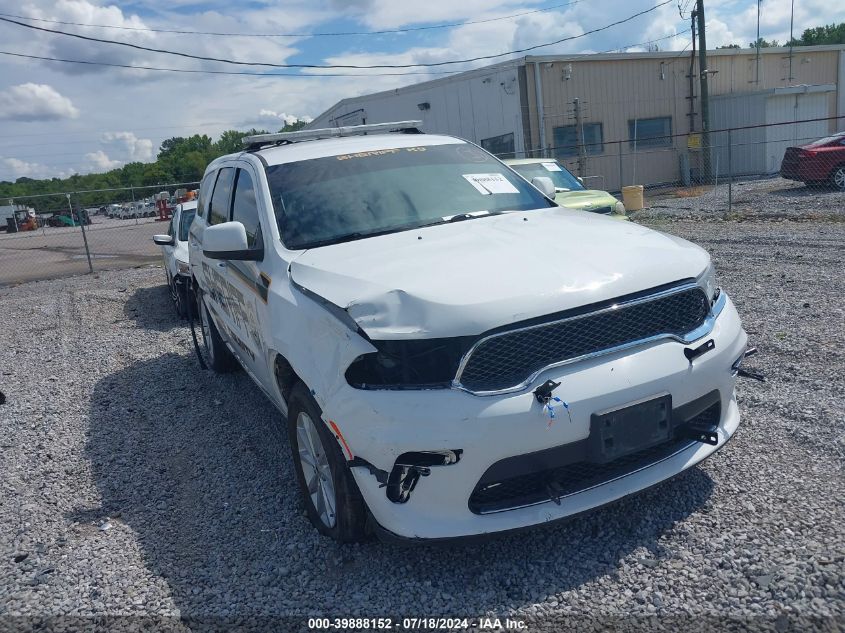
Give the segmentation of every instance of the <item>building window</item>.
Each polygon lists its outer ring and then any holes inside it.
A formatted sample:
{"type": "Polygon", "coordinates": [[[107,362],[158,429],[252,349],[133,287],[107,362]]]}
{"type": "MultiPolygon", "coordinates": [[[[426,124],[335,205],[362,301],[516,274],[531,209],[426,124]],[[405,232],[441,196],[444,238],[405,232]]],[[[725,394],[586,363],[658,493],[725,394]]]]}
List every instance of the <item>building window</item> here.
{"type": "MultiPolygon", "coordinates": [[[[576,125],[567,125],[553,128],[553,139],[555,156],[559,158],[578,156],[578,134],[576,125]]],[[[603,153],[603,128],[601,123],[582,123],[585,151],[586,155],[594,155],[603,153]]]]}
{"type": "Polygon", "coordinates": [[[481,140],[481,146],[490,153],[501,159],[506,159],[515,158],[514,133],[510,133],[481,140]]]}
{"type": "Polygon", "coordinates": [[[651,148],[658,147],[670,147],[673,145],[672,140],[672,130],[671,117],[656,117],[658,118],[638,119],[628,120],[629,132],[629,147],[633,149],[651,148]]]}

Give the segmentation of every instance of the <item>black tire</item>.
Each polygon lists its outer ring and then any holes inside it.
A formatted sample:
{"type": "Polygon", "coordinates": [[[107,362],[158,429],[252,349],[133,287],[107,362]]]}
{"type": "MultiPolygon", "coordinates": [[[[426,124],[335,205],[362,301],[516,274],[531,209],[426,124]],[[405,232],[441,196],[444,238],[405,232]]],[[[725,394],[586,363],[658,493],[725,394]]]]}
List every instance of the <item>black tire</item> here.
{"type": "Polygon", "coordinates": [[[840,191],[845,191],[845,164],[841,164],[834,168],[831,173],[830,178],[830,183],[832,187],[840,191]]]}
{"type": "Polygon", "coordinates": [[[187,310],[188,293],[186,284],[176,284],[172,277],[170,280],[171,295],[177,315],[181,319],[186,319],[188,315],[187,310]]]}
{"type": "MultiPolygon", "coordinates": [[[[309,520],[320,533],[342,543],[363,541],[368,537],[366,504],[346,463],[345,457],[338,442],[323,421],[321,411],[305,385],[300,382],[293,387],[288,400],[288,434],[297,482],[309,520]],[[326,521],[312,499],[312,493],[309,489],[300,452],[300,434],[298,430],[298,421],[301,413],[313,422],[321,444],[318,450],[322,450],[331,473],[330,478],[333,488],[335,500],[333,518],[333,524],[326,521]]],[[[309,479],[313,481],[320,479],[315,468],[309,479]]]]}
{"type": "Polygon", "coordinates": [[[198,321],[200,349],[207,367],[218,373],[228,373],[234,371],[237,367],[237,361],[226,346],[216,327],[208,309],[204,304],[202,292],[197,291],[197,313],[195,317],[198,321]]]}

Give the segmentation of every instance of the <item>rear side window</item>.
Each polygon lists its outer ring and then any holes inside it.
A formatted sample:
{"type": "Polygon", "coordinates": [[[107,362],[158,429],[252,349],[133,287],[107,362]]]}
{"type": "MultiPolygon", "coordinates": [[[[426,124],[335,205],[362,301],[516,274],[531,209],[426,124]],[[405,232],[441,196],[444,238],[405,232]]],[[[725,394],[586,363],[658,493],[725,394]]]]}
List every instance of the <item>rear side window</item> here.
{"type": "Polygon", "coordinates": [[[263,246],[254,184],[250,173],[244,169],[239,169],[235,189],[233,205],[233,220],[241,222],[245,228],[249,249],[263,246]]]}
{"type": "Polygon", "coordinates": [[[201,183],[198,195],[197,214],[200,217],[205,217],[206,208],[210,199],[211,189],[214,183],[217,172],[215,171],[211,171],[204,176],[201,183]]]}
{"type": "Polygon", "coordinates": [[[219,171],[216,184],[211,199],[209,216],[208,220],[209,224],[213,225],[225,222],[229,220],[229,204],[235,171],[233,167],[223,168],[219,171]]]}

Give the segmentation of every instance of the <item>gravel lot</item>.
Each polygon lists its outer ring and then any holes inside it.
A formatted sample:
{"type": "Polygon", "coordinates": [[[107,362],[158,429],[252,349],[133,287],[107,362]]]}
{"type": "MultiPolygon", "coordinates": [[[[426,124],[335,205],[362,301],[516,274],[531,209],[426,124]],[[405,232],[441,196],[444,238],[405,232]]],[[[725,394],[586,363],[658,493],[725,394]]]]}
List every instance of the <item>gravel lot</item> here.
{"type": "Polygon", "coordinates": [[[665,189],[645,192],[645,201],[649,208],[635,214],[639,222],[657,218],[690,219],[703,220],[709,222],[715,219],[724,219],[737,221],[752,220],[830,221],[837,222],[845,221],[845,193],[826,186],[809,186],[777,177],[760,178],[732,183],[732,203],[729,208],[728,184],[724,183],[713,186],[693,188],[685,191],[703,193],[695,196],[683,197],[685,190],[665,189]]]}
{"type": "MultiPolygon", "coordinates": [[[[767,374],[767,382],[742,381],[738,390],[743,421],[735,439],[707,462],[649,491],[563,525],[472,545],[409,548],[375,542],[341,547],[319,536],[309,525],[298,502],[287,440],[278,432],[278,414],[243,373],[221,377],[199,370],[189,347],[189,332],[172,314],[160,268],[146,268],[0,289],[0,388],[8,398],[0,416],[0,628],[35,627],[32,617],[128,615],[167,616],[145,622],[182,630],[210,625],[283,630],[306,627],[302,615],[511,615],[529,618],[531,629],[561,630],[560,616],[580,630],[663,625],[669,631],[755,627],[775,631],[845,628],[845,507],[843,503],[845,339],[842,299],[845,294],[845,223],[826,221],[690,221],[684,213],[655,209],[640,214],[649,225],[692,239],[712,251],[721,281],[738,306],[758,355],[747,364],[767,374]]],[[[83,620],[111,627],[139,620],[83,620]]],[[[53,628],[75,620],[50,619],[53,628]]]]}
{"type": "MultiPolygon", "coordinates": [[[[0,287],[17,283],[83,274],[89,271],[81,227],[58,227],[44,227],[32,232],[8,233],[0,232],[0,287]]],[[[159,233],[167,233],[168,222],[159,222],[151,218],[135,219],[113,219],[102,216],[94,216],[86,231],[94,271],[127,268],[161,261],[161,249],[153,244],[152,235],[159,233]]]]}

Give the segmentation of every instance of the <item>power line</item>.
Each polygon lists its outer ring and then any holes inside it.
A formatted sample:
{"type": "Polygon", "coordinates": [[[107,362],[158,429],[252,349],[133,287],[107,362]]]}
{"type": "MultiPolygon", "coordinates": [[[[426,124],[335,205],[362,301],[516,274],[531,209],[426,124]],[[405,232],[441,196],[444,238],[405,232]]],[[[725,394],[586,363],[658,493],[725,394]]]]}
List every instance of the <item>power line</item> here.
{"type": "Polygon", "coordinates": [[[378,35],[403,33],[450,28],[508,20],[527,15],[546,12],[580,3],[585,0],[570,0],[572,1],[543,8],[493,18],[415,27],[369,31],[324,32],[306,33],[250,33],[216,32],[127,26],[94,24],[45,19],[4,13],[0,13],[0,16],[16,19],[20,19],[62,25],[124,30],[129,31],[219,36],[224,37],[294,38],[303,37],[326,37],[349,36],[378,35]]]}
{"type": "Polygon", "coordinates": [[[665,0],[653,7],[641,11],[623,19],[578,35],[562,38],[555,41],[500,53],[450,61],[408,64],[353,65],[349,64],[280,64],[265,62],[253,62],[201,56],[183,52],[161,49],[101,38],[97,38],[28,24],[0,16],[0,21],[6,22],[30,29],[67,36],[88,41],[113,44],[145,51],[172,55],[192,59],[247,66],[256,66],[276,68],[375,69],[387,68],[391,69],[425,67],[437,67],[456,64],[463,64],[499,58],[523,53],[577,39],[609,29],[651,12],[674,1],[675,0],[665,0]]]}
{"type": "Polygon", "coordinates": [[[428,75],[448,75],[463,72],[458,70],[446,71],[416,71],[389,73],[276,73],[252,71],[225,71],[190,69],[183,69],[124,64],[48,57],[32,55],[7,51],[0,51],[0,54],[5,55],[39,60],[77,64],[143,70],[179,73],[197,74],[230,75],[265,77],[364,77],[391,76],[428,75]]]}
{"type": "MultiPolygon", "coordinates": [[[[89,61],[41,56],[0,50],[0,55],[46,61],[95,66],[100,66],[150,71],[197,74],[248,76],[272,78],[277,77],[367,77],[390,76],[436,75],[453,75],[464,71],[414,71],[395,73],[275,73],[251,71],[226,71],[191,69],[184,69],[89,61]]],[[[690,28],[666,36],[638,43],[630,44],[599,52],[607,53],[636,46],[640,46],[678,37],[689,32],[690,28]]]]}

